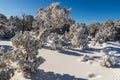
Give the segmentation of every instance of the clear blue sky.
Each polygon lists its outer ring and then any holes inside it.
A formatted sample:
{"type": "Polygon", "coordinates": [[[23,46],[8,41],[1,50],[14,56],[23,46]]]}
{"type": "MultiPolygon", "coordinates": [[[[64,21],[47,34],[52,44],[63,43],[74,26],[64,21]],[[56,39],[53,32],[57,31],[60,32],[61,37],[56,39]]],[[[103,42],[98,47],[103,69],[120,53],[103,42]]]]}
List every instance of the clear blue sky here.
{"type": "Polygon", "coordinates": [[[2,13],[9,17],[9,16],[13,15],[17,15],[19,16],[22,14],[20,13],[25,13],[30,14],[34,16],[36,16],[37,12],[37,10],[41,7],[45,8],[51,4],[53,2],[60,2],[62,7],[71,8],[72,8],[72,13],[71,11],[70,17],[71,17],[77,21],[78,22],[83,22],[88,24],[94,21],[103,22],[108,19],[117,20],[115,19],[120,19],[120,0],[0,0],[0,13],[2,13]]]}

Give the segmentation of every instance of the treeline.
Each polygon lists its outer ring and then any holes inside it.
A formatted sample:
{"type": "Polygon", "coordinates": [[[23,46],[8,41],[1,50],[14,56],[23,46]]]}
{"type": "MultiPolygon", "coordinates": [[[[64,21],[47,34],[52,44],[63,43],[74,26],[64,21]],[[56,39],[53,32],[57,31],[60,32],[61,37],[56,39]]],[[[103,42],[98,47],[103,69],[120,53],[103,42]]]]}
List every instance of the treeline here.
{"type": "Polygon", "coordinates": [[[21,17],[15,16],[10,16],[10,17],[8,20],[7,18],[4,14],[0,13],[0,23],[6,25],[7,26],[11,26],[12,28],[16,28],[18,32],[19,31],[27,31],[32,29],[32,22],[34,21],[34,17],[31,15],[22,14],[22,16],[21,17]]]}
{"type": "MultiPolygon", "coordinates": [[[[21,17],[15,16],[10,16],[9,20],[5,15],[0,13],[0,23],[2,23],[8,26],[12,26],[11,27],[16,29],[16,31],[23,31],[21,32],[28,31],[39,31],[37,30],[41,31],[46,28],[49,29],[50,32],[60,34],[65,34],[65,32],[71,32],[70,29],[71,29],[73,25],[75,27],[72,29],[76,29],[78,28],[80,24],[76,23],[74,19],[70,18],[69,15],[71,12],[71,10],[70,9],[62,8],[60,7],[59,3],[53,3],[53,4],[46,8],[47,9],[40,8],[37,13],[37,17],[35,18],[31,15],[22,14],[22,16],[21,17]],[[76,24],[76,28],[75,26],[76,24]]],[[[87,28],[86,33],[88,34],[89,38],[95,41],[96,42],[102,42],[112,40],[120,40],[120,20],[113,21],[111,20],[107,20],[107,21],[103,23],[95,22],[92,23],[88,25],[85,25],[85,23],[81,23],[87,28]]]]}
{"type": "Polygon", "coordinates": [[[91,38],[93,38],[96,42],[99,41],[100,42],[109,41],[113,40],[112,41],[116,40],[120,40],[120,20],[112,21],[113,20],[108,20],[103,23],[102,24],[98,22],[94,22],[87,26],[88,30],[88,33],[91,38]]]}

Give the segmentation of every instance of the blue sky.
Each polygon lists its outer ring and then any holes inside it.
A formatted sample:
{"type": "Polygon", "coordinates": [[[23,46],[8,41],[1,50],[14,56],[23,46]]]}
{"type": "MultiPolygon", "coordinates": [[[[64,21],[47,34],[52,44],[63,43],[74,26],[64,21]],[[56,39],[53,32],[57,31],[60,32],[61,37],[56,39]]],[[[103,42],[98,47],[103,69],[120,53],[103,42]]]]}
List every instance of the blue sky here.
{"type": "Polygon", "coordinates": [[[95,21],[102,22],[103,22],[108,19],[117,20],[115,19],[120,19],[120,0],[0,0],[0,13],[2,13],[9,17],[9,16],[13,15],[17,15],[20,16],[22,12],[23,13],[30,14],[36,16],[37,14],[37,10],[41,7],[45,8],[51,4],[53,2],[60,2],[62,7],[71,8],[72,10],[72,11],[70,15],[70,17],[71,17],[77,21],[77,22],[81,22],[89,24],[90,23],[95,21]]]}

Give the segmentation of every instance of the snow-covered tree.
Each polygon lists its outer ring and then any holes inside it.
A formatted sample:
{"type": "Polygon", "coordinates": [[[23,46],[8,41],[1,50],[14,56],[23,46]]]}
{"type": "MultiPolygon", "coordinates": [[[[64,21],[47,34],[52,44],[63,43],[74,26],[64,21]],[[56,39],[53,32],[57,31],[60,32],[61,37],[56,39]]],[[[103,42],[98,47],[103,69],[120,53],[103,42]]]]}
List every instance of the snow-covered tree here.
{"type": "MultiPolygon", "coordinates": [[[[63,38],[61,35],[61,34],[63,35],[66,33],[64,32],[69,32],[69,29],[72,24],[76,22],[73,19],[69,18],[70,10],[71,9],[61,8],[59,3],[54,3],[52,4],[48,7],[46,9],[40,8],[37,13],[37,16],[33,23],[33,26],[34,30],[32,31],[38,32],[39,38],[43,44],[47,42],[48,41],[46,41],[48,37],[53,36],[52,39],[52,48],[54,49],[58,49],[58,46],[59,46],[59,49],[61,45],[62,48],[63,38]],[[57,45],[55,44],[58,44],[59,42],[59,45],[57,45]]],[[[65,40],[65,37],[64,38],[65,40]]]]}
{"type": "Polygon", "coordinates": [[[51,45],[51,49],[55,50],[63,48],[62,47],[60,43],[60,35],[56,34],[57,33],[52,33],[50,36],[51,41],[52,41],[51,45]]]}
{"type": "Polygon", "coordinates": [[[36,19],[33,23],[33,27],[36,28],[40,29],[39,28],[41,27],[46,28],[52,28],[51,31],[54,32],[59,32],[57,33],[62,32],[63,29],[60,29],[66,26],[68,26],[68,29],[70,25],[74,23],[74,19],[73,21],[70,17],[69,19],[70,9],[62,8],[61,8],[59,3],[52,3],[50,6],[45,9],[41,8],[38,10],[36,19]]]}
{"type": "Polygon", "coordinates": [[[71,40],[73,47],[78,47],[82,49],[84,49],[88,48],[87,43],[88,45],[88,37],[87,28],[84,23],[80,23],[82,24],[75,24],[70,27],[70,34],[72,35],[71,39],[72,38],[71,40]]]}
{"type": "Polygon", "coordinates": [[[22,27],[22,23],[21,19],[17,16],[10,16],[8,23],[9,23],[8,26],[9,26],[16,31],[20,31],[22,27]]]}
{"type": "Polygon", "coordinates": [[[110,40],[114,40],[115,38],[116,31],[114,25],[113,21],[111,20],[107,20],[99,29],[99,30],[95,36],[95,43],[98,42],[102,42],[110,40]]]}
{"type": "Polygon", "coordinates": [[[101,25],[99,22],[95,22],[91,23],[91,24],[87,26],[89,36],[92,38],[94,38],[98,30],[101,25]]]}
{"type": "Polygon", "coordinates": [[[1,22],[5,24],[7,22],[7,18],[4,14],[0,13],[0,22],[1,22]]]}
{"type": "Polygon", "coordinates": [[[120,40],[120,20],[116,20],[114,23],[114,27],[116,28],[116,33],[115,38],[116,40],[120,40]]]}
{"type": "Polygon", "coordinates": [[[13,28],[16,28],[18,32],[19,31],[24,31],[22,32],[27,31],[32,29],[32,22],[34,21],[34,17],[31,15],[22,14],[22,18],[21,18],[17,16],[10,16],[9,21],[8,20],[9,25],[7,25],[13,28]]]}
{"type": "Polygon", "coordinates": [[[51,41],[50,45],[51,43],[50,47],[51,45],[51,49],[55,50],[60,49],[70,49],[71,47],[71,43],[69,38],[65,35],[60,35],[56,33],[50,33],[52,34],[48,37],[49,41],[51,41]]]}
{"type": "Polygon", "coordinates": [[[21,24],[22,30],[22,32],[31,30],[32,28],[32,23],[34,19],[35,18],[31,15],[22,14],[22,19],[21,17],[22,24],[21,22],[22,26],[21,24]]]}

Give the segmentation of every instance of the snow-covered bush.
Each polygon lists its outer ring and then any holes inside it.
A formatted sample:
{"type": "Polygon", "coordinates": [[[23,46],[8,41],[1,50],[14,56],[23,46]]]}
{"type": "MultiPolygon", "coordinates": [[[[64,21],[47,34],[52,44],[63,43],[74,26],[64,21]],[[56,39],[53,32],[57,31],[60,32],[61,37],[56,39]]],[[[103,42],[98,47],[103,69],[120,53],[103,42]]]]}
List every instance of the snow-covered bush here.
{"type": "Polygon", "coordinates": [[[114,55],[110,54],[104,54],[102,57],[101,65],[108,68],[113,67],[114,67],[114,66],[117,62],[116,61],[116,57],[114,55]]]}
{"type": "Polygon", "coordinates": [[[39,40],[40,40],[41,46],[42,47],[44,47],[46,45],[48,36],[50,36],[51,35],[50,30],[49,28],[44,28],[46,29],[42,28],[40,30],[36,32],[36,35],[39,40]]]}
{"type": "Polygon", "coordinates": [[[25,77],[30,77],[32,73],[36,71],[39,66],[40,65],[45,61],[42,57],[38,56],[38,49],[41,48],[40,45],[40,41],[36,37],[31,34],[33,33],[28,32],[24,32],[23,35],[21,31],[19,35],[18,33],[15,37],[13,37],[12,41],[14,46],[14,50],[8,52],[4,54],[3,51],[2,47],[1,50],[1,51],[3,54],[0,58],[0,80],[9,80],[10,77],[13,76],[14,72],[14,70],[21,71],[25,77]]]}
{"type": "Polygon", "coordinates": [[[52,34],[48,37],[51,42],[51,46],[50,44],[51,48],[51,49],[55,50],[60,49],[70,49],[71,47],[71,43],[67,36],[63,35],[60,35],[56,33],[50,33],[52,34]]]}
{"type": "Polygon", "coordinates": [[[92,38],[94,38],[99,29],[99,27],[102,25],[98,22],[95,22],[91,23],[91,24],[87,26],[88,31],[88,35],[92,38]]]}
{"type": "Polygon", "coordinates": [[[70,49],[72,46],[71,42],[69,38],[70,37],[68,37],[65,35],[61,35],[60,39],[60,43],[63,49],[70,49]]]}
{"type": "Polygon", "coordinates": [[[13,46],[15,46],[15,48],[12,53],[13,57],[12,56],[12,61],[16,63],[17,64],[16,69],[19,71],[23,72],[23,73],[25,77],[29,77],[31,74],[31,73],[36,71],[40,64],[41,64],[45,61],[42,57],[38,56],[38,49],[42,48],[41,47],[41,44],[38,38],[35,37],[37,36],[33,36],[32,33],[28,32],[25,31],[24,33],[20,32],[20,33],[15,35],[15,37],[13,37],[12,42],[13,42],[13,46]]]}
{"type": "Polygon", "coordinates": [[[14,45],[17,49],[19,46],[22,46],[26,48],[30,48],[30,47],[34,46],[34,50],[35,49],[41,48],[41,46],[40,42],[41,44],[40,40],[36,37],[38,36],[33,36],[33,32],[25,31],[24,33],[20,32],[16,33],[16,35],[11,39],[13,44],[13,47],[14,45]]]}
{"type": "Polygon", "coordinates": [[[0,56],[0,80],[9,80],[14,74],[14,70],[15,70],[13,66],[12,67],[11,54],[5,53],[1,53],[4,55],[0,56]]]}
{"type": "Polygon", "coordinates": [[[12,59],[14,63],[15,62],[17,66],[16,67],[17,71],[22,72],[23,72],[24,77],[30,77],[32,73],[36,72],[36,71],[40,64],[41,65],[45,60],[41,57],[36,55],[38,54],[36,52],[38,51],[34,52],[34,51],[30,53],[28,50],[21,46],[22,47],[17,48],[12,52],[14,56],[12,59]]]}
{"type": "Polygon", "coordinates": [[[50,40],[52,41],[51,45],[51,49],[55,50],[63,48],[62,47],[60,41],[60,35],[59,35],[56,33],[52,33],[50,36],[50,40]]]}
{"type": "Polygon", "coordinates": [[[99,29],[99,30],[95,36],[95,40],[94,38],[96,44],[96,42],[102,43],[109,40],[114,40],[115,38],[116,31],[114,25],[113,21],[111,20],[107,20],[99,29]]]}
{"type": "Polygon", "coordinates": [[[71,34],[72,38],[71,36],[72,39],[71,40],[73,47],[77,48],[76,47],[83,49],[89,48],[88,47],[87,42],[88,44],[88,38],[87,29],[85,25],[86,24],[80,23],[82,24],[75,24],[70,27],[70,33],[68,34],[71,34]]]}

